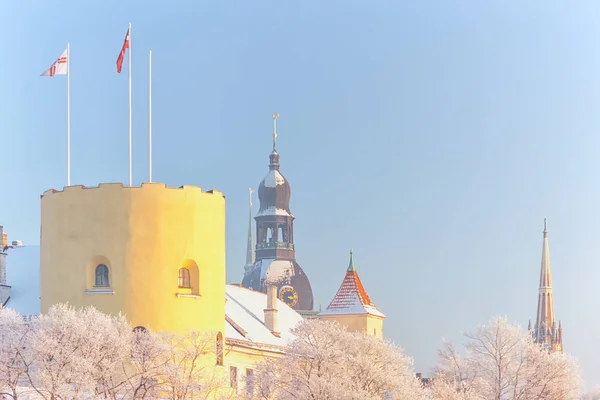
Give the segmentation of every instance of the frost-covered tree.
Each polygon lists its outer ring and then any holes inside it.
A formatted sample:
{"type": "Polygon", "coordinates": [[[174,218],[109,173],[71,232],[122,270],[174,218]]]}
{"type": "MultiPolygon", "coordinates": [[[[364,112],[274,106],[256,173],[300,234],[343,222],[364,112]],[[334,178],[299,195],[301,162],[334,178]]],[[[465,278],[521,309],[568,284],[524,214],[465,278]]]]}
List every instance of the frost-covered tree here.
{"type": "Polygon", "coordinates": [[[254,384],[255,392],[249,397],[256,399],[281,400],[302,399],[327,400],[412,399],[416,400],[425,398],[425,394],[412,369],[412,360],[404,355],[401,349],[390,342],[370,336],[349,332],[343,327],[335,322],[316,320],[305,320],[292,331],[296,337],[292,342],[285,355],[275,361],[268,361],[258,366],[254,384]]]}
{"type": "Polygon", "coordinates": [[[90,307],[79,312],[80,316],[87,321],[88,328],[87,332],[88,341],[86,351],[81,353],[89,363],[89,372],[95,398],[103,397],[110,398],[109,393],[113,393],[123,385],[122,374],[118,372],[122,369],[122,365],[129,361],[128,353],[131,348],[131,327],[125,318],[121,315],[112,317],[101,313],[97,310],[90,307]]]}
{"type": "Polygon", "coordinates": [[[164,362],[160,370],[162,391],[167,394],[169,399],[178,400],[185,400],[214,398],[217,393],[224,395],[220,389],[225,387],[225,378],[223,373],[219,373],[215,365],[216,343],[215,338],[217,334],[210,332],[189,331],[184,334],[162,334],[161,339],[166,350],[164,354],[164,362]]]}
{"type": "Polygon", "coordinates": [[[91,306],[78,310],[64,304],[52,306],[47,314],[41,315],[31,341],[31,350],[33,354],[33,368],[28,371],[29,382],[41,397],[48,400],[65,400],[83,397],[95,393],[99,396],[108,391],[113,374],[122,364],[129,337],[130,327],[122,316],[113,317],[103,314],[91,306]]]}
{"type": "Polygon", "coordinates": [[[27,375],[31,362],[31,358],[28,353],[29,343],[32,335],[34,322],[28,323],[17,313],[13,309],[0,308],[0,395],[17,400],[19,396],[19,392],[18,388],[27,375]]]}
{"type": "Polygon", "coordinates": [[[223,370],[215,366],[216,348],[215,333],[190,332],[185,334],[154,333],[142,328],[132,329],[124,317],[106,315],[91,307],[76,309],[66,304],[52,306],[49,311],[31,323],[25,323],[22,317],[10,310],[0,309],[0,395],[8,396],[15,400],[34,397],[23,397],[24,392],[35,392],[35,398],[44,400],[105,399],[115,400],[171,398],[176,400],[209,399],[232,399],[233,393],[226,385],[226,377],[223,370]],[[23,383],[31,387],[23,389],[23,383]]]}
{"type": "Polygon", "coordinates": [[[568,355],[560,353],[550,353],[544,348],[533,341],[532,337],[517,326],[509,323],[505,318],[494,318],[486,325],[480,327],[475,333],[465,335],[468,341],[465,347],[465,353],[462,358],[451,344],[445,344],[445,348],[440,353],[440,363],[433,388],[436,397],[445,400],[554,400],[558,399],[569,400],[578,398],[581,381],[577,363],[568,355]]]}
{"type": "Polygon", "coordinates": [[[152,399],[157,397],[160,390],[161,370],[168,359],[167,355],[169,350],[165,341],[161,338],[160,334],[150,332],[145,329],[136,328],[130,335],[128,335],[130,346],[127,356],[121,366],[118,374],[114,376],[115,382],[123,381],[122,385],[113,385],[114,389],[111,392],[112,398],[139,399],[152,399]]]}
{"type": "Polygon", "coordinates": [[[476,370],[469,369],[451,343],[444,341],[444,349],[439,352],[440,359],[435,378],[434,383],[430,388],[434,399],[439,400],[477,400],[481,399],[475,388],[475,383],[478,380],[476,370]]]}

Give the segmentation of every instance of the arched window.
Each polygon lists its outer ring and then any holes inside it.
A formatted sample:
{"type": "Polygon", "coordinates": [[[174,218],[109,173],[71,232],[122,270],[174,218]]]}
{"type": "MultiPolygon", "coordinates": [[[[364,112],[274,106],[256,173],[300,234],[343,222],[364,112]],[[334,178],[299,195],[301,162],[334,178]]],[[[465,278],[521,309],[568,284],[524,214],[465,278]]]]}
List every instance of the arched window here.
{"type": "Polygon", "coordinates": [[[224,366],[224,362],[223,341],[223,337],[221,332],[220,331],[217,335],[216,340],[216,364],[220,366],[224,366]]]}
{"type": "Polygon", "coordinates": [[[130,356],[132,360],[143,360],[149,356],[149,352],[152,347],[151,337],[147,335],[148,333],[147,329],[141,326],[136,326],[132,332],[132,339],[131,354],[130,356]]]}
{"type": "Polygon", "coordinates": [[[139,334],[147,333],[147,329],[144,327],[140,326],[136,326],[133,330],[134,333],[139,334]]]}
{"type": "Polygon", "coordinates": [[[180,270],[179,268],[178,279],[178,286],[181,288],[190,288],[190,271],[186,268],[181,268],[180,270]]]}
{"type": "Polygon", "coordinates": [[[109,271],[107,266],[103,264],[100,264],[96,267],[95,272],[95,286],[100,287],[108,287],[109,285],[109,271]]]}

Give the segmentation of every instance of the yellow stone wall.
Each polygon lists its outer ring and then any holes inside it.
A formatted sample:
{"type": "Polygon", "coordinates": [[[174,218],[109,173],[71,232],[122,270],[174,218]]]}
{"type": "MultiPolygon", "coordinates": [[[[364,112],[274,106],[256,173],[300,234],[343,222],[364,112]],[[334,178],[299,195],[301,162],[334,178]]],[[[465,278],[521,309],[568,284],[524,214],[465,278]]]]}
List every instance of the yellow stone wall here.
{"type": "Polygon", "coordinates": [[[358,314],[356,315],[328,315],[318,316],[319,319],[335,321],[344,326],[349,330],[347,331],[365,333],[377,337],[382,337],[383,331],[383,322],[384,318],[366,314],[358,314]]]}
{"type": "Polygon", "coordinates": [[[124,313],[133,326],[143,326],[155,331],[183,332],[187,329],[224,332],[225,280],[225,197],[218,191],[204,192],[199,187],[166,188],[165,184],[144,184],[140,187],[125,187],[121,184],[100,184],[98,188],[67,187],[62,191],[49,190],[42,195],[41,203],[41,313],[46,312],[51,305],[64,302],[77,306],[93,305],[104,313],[124,313]],[[95,287],[95,269],[98,264],[106,264],[110,272],[108,288],[95,287]],[[178,270],[183,267],[190,269],[192,289],[178,288],[178,270]]]}
{"type": "MultiPolygon", "coordinates": [[[[225,367],[227,375],[229,378],[230,368],[233,366],[237,368],[237,373],[238,377],[237,382],[237,394],[247,393],[250,388],[246,388],[248,369],[252,370],[256,375],[257,371],[256,368],[258,364],[265,360],[281,357],[284,354],[276,350],[271,350],[254,348],[250,348],[238,345],[229,345],[227,347],[225,361],[225,367]]],[[[258,384],[255,383],[254,393],[256,393],[258,384]]],[[[226,383],[230,384],[229,379],[226,383]]]]}

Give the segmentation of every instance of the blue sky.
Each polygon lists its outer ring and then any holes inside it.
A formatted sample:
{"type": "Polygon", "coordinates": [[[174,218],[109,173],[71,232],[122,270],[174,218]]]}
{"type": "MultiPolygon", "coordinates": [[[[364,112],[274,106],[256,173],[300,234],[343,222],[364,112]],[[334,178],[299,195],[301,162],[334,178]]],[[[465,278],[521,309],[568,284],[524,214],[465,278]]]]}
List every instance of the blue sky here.
{"type": "Polygon", "coordinates": [[[364,285],[378,307],[386,314],[385,333],[414,357],[417,369],[427,373],[434,365],[442,337],[454,340],[498,314],[525,325],[535,316],[544,216],[548,222],[557,317],[563,320],[565,350],[581,360],[587,386],[599,384],[600,356],[598,307],[600,198],[600,3],[590,2],[368,1],[180,1],[166,2],[72,1],[34,2],[12,0],[0,2],[0,41],[5,60],[0,66],[0,132],[3,175],[0,200],[0,220],[11,239],[39,243],[39,195],[48,188],[61,188],[66,182],[66,77],[44,78],[39,76],[71,42],[72,184],[128,181],[127,74],[117,75],[114,65],[128,25],[132,22],[134,162],[134,184],[147,180],[147,53],[153,51],[154,180],[173,186],[188,184],[218,189],[227,195],[227,274],[229,282],[239,282],[243,273],[247,226],[247,187],[257,187],[267,170],[272,128],[271,114],[277,111],[282,171],[291,183],[297,257],[312,281],[316,300],[327,306],[343,278],[351,247],[364,285]]]}

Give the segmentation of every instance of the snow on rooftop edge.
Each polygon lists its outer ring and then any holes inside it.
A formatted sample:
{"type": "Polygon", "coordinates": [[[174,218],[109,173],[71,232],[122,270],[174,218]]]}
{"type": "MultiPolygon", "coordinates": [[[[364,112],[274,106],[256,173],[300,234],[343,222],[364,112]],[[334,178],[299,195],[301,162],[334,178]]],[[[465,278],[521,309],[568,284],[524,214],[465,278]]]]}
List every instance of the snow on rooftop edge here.
{"type": "Polygon", "coordinates": [[[276,206],[269,206],[269,207],[263,210],[258,212],[255,217],[265,216],[276,215],[286,216],[290,216],[294,216],[287,211],[287,210],[275,207],[276,206]]]}

